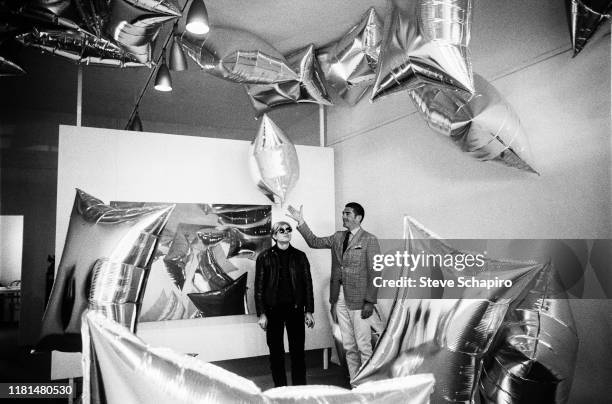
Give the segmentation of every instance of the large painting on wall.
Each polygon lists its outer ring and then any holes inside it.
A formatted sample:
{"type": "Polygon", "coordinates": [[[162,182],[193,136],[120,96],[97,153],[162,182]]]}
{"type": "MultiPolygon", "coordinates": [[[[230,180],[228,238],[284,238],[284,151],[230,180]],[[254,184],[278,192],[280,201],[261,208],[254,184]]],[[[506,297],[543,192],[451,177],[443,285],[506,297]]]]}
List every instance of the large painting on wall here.
{"type": "MultiPolygon", "coordinates": [[[[255,273],[255,260],[260,253],[271,246],[271,205],[245,205],[177,203],[160,238],[148,279],[139,319],[143,322],[255,313],[253,294],[255,273]]],[[[125,208],[158,205],[153,202],[110,202],[114,206],[125,208]]]]}

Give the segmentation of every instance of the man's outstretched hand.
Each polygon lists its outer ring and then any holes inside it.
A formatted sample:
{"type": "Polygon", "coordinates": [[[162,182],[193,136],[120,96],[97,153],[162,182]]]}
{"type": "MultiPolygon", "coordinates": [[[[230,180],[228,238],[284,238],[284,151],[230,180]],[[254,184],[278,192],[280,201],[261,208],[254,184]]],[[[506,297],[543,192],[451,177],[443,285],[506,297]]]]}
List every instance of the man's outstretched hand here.
{"type": "Polygon", "coordinates": [[[300,206],[299,210],[290,205],[288,207],[288,212],[286,215],[297,222],[298,226],[303,224],[304,223],[303,212],[303,205],[300,205],[300,206]]]}

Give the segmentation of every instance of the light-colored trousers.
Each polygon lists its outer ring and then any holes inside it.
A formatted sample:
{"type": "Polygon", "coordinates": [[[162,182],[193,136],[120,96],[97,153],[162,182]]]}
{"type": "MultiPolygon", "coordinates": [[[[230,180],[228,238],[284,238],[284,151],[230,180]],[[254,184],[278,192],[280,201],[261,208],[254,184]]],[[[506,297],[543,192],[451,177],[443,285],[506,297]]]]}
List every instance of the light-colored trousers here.
{"type": "Polygon", "coordinates": [[[357,310],[350,310],[346,305],[342,286],[340,289],[338,300],[336,304],[336,312],[341,333],[343,347],[346,352],[346,360],[351,381],[356,376],[361,366],[369,359],[372,353],[371,337],[372,339],[371,326],[372,322],[376,316],[374,313],[369,319],[361,319],[361,309],[357,310]]]}

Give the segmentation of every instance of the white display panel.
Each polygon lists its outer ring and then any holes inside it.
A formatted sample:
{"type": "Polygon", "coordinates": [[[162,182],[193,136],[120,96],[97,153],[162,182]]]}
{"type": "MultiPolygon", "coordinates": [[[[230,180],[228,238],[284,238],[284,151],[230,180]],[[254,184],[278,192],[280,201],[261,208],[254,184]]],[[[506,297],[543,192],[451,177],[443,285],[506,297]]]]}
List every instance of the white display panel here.
{"type": "MultiPolygon", "coordinates": [[[[59,135],[56,244],[56,256],[60,257],[64,244],[76,187],[104,201],[132,201],[247,204],[272,204],[256,187],[251,178],[248,163],[249,142],[242,141],[68,126],[60,126],[59,135]]],[[[170,347],[180,352],[197,353],[203,360],[212,361],[263,355],[268,353],[264,332],[257,325],[255,314],[247,315],[145,323],[139,324],[138,335],[152,345],[170,347]]],[[[285,215],[287,205],[304,205],[309,213],[309,225],[322,235],[332,234],[335,230],[333,149],[307,146],[296,146],[300,164],[300,179],[283,207],[272,205],[272,221],[288,219],[285,215]]],[[[297,248],[307,252],[311,267],[315,297],[315,329],[306,331],[306,349],[329,347],[333,344],[328,315],[330,260],[328,250],[310,250],[296,232],[292,244],[297,248]]],[[[52,378],[76,377],[74,366],[78,366],[78,356],[53,353],[52,378]]]]}

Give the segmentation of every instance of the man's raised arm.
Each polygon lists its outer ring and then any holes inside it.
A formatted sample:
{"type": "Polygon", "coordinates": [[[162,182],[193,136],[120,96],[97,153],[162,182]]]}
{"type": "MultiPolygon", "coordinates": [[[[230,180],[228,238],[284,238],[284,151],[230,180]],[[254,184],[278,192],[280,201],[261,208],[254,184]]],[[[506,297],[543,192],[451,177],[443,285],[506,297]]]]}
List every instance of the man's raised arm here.
{"type": "Polygon", "coordinates": [[[309,247],[317,249],[332,248],[333,236],[323,237],[318,237],[314,234],[306,223],[303,217],[303,207],[301,204],[299,211],[290,205],[288,208],[287,216],[297,222],[297,229],[305,240],[309,247]]]}

